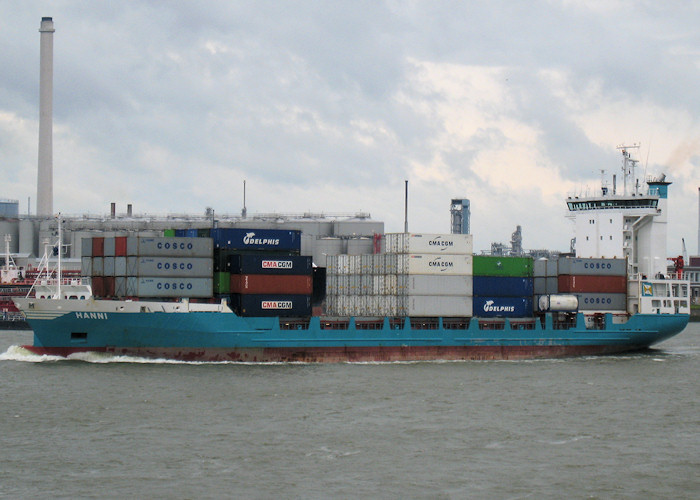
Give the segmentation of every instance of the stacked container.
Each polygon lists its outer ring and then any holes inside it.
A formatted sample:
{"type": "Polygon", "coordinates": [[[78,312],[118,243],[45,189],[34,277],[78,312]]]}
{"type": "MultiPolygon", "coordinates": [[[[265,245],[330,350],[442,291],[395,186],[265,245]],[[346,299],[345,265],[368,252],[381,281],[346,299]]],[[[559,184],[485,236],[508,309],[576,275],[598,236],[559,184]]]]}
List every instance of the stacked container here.
{"type": "Polygon", "coordinates": [[[474,317],[525,317],[532,316],[533,306],[534,282],[533,276],[534,270],[533,258],[527,257],[474,256],[473,276],[473,301],[474,317]]]}
{"type": "Polygon", "coordinates": [[[627,308],[627,264],[625,259],[579,258],[566,258],[558,260],[558,293],[578,296],[579,310],[584,311],[609,312],[624,312],[627,308]]]}
{"type": "Polygon", "coordinates": [[[93,293],[97,297],[190,298],[207,298],[212,296],[213,277],[212,255],[213,243],[210,238],[195,239],[191,238],[159,237],[119,236],[115,237],[96,237],[83,239],[82,246],[83,255],[81,265],[82,276],[91,276],[93,293]]]}
{"type": "Polygon", "coordinates": [[[355,256],[349,255],[329,256],[327,260],[327,312],[332,315],[349,316],[472,316],[472,235],[390,233],[385,235],[385,246],[387,253],[355,256]]]}

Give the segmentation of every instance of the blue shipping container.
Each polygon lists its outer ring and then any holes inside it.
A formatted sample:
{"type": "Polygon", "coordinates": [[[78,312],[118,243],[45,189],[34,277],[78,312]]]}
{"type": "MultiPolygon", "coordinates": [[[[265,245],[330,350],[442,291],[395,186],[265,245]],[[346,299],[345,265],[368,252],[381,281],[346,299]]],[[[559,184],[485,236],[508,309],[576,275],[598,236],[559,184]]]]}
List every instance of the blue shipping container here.
{"type": "Polygon", "coordinates": [[[312,311],[311,300],[311,295],[269,295],[247,294],[231,294],[231,300],[232,306],[235,312],[242,316],[279,316],[283,317],[298,316],[310,316],[312,311]]]}
{"type": "Polygon", "coordinates": [[[521,297],[532,296],[534,292],[534,280],[532,278],[493,276],[473,276],[473,296],[503,297],[521,297]]]}
{"type": "Polygon", "coordinates": [[[243,255],[237,254],[228,256],[228,271],[233,274],[267,274],[300,275],[310,275],[313,271],[311,256],[266,255],[257,255],[251,254],[243,255]]]}
{"type": "Polygon", "coordinates": [[[476,317],[507,317],[512,318],[531,317],[533,313],[533,297],[475,297],[473,299],[473,315],[476,317]]]}
{"type": "Polygon", "coordinates": [[[211,230],[211,237],[213,238],[215,248],[242,250],[287,251],[300,251],[301,245],[301,231],[295,230],[244,229],[236,228],[219,228],[211,230]]]}

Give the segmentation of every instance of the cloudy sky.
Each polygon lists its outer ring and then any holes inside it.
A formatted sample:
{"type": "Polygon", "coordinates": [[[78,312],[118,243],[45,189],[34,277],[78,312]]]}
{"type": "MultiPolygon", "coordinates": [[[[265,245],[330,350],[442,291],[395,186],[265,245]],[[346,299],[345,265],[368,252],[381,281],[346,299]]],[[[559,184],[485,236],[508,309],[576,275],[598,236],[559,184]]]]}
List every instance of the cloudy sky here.
{"type": "Polygon", "coordinates": [[[210,206],[218,213],[240,214],[246,179],[248,213],[343,213],[368,212],[390,232],[404,230],[404,179],[409,181],[409,229],[414,232],[449,232],[449,199],[470,198],[475,249],[487,249],[492,241],[508,242],[516,225],[523,226],[523,247],[567,250],[574,226],[565,217],[565,195],[598,188],[602,170],[620,175],[620,145],[638,143],[639,176],[666,173],[671,181],[669,255],[678,255],[683,237],[691,254],[697,253],[700,161],[700,6],[697,2],[600,0],[490,1],[163,1],[103,2],[0,0],[0,197],[20,200],[20,212],[36,211],[39,56],[39,27],[42,15],[54,18],[54,210],[69,214],[106,214],[113,200],[121,213],[130,202],[138,214],[202,213],[210,206]]]}

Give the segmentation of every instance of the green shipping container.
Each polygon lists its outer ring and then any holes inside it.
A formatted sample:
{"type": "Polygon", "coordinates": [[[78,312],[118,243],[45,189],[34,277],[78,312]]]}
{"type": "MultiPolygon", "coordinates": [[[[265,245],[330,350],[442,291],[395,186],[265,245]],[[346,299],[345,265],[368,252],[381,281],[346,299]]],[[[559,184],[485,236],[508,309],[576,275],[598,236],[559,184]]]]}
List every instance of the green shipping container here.
{"type": "Polygon", "coordinates": [[[164,231],[164,237],[175,237],[175,229],[167,229],[165,230],[164,231]]]}
{"type": "Polygon", "coordinates": [[[475,255],[473,259],[473,272],[474,276],[497,276],[520,277],[533,277],[534,261],[531,257],[510,257],[488,256],[479,256],[475,255]]]}
{"type": "Polygon", "coordinates": [[[214,272],[214,282],[213,286],[215,294],[226,294],[230,293],[230,272],[214,272]]]}

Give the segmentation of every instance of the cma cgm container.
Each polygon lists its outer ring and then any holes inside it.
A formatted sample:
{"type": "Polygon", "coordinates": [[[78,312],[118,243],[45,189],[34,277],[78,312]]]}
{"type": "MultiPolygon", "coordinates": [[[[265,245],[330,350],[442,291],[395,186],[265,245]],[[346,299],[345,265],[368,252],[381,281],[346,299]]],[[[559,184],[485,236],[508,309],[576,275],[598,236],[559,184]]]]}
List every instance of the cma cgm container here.
{"type": "Polygon", "coordinates": [[[235,255],[230,255],[228,269],[233,274],[252,274],[289,275],[304,275],[313,273],[312,256],[272,255],[259,255],[251,254],[243,255],[237,254],[235,255]]]}
{"type": "Polygon", "coordinates": [[[386,253],[417,254],[473,254],[473,238],[471,234],[423,234],[401,233],[389,233],[385,235],[385,245],[386,253]]]}
{"type": "Polygon", "coordinates": [[[532,277],[534,270],[533,259],[528,257],[514,257],[484,256],[480,255],[473,258],[473,274],[483,276],[500,276],[523,277],[532,277]]]}
{"type": "Polygon", "coordinates": [[[472,255],[466,255],[444,254],[437,255],[429,254],[386,254],[387,272],[392,272],[392,262],[396,262],[395,269],[396,274],[447,275],[472,275],[472,255]]]}
{"type": "Polygon", "coordinates": [[[127,295],[139,297],[157,297],[178,298],[182,297],[197,298],[210,298],[213,294],[213,282],[212,278],[192,278],[183,277],[179,278],[159,277],[127,277],[127,295]]]}
{"type": "Polygon", "coordinates": [[[246,229],[234,228],[217,228],[210,231],[216,248],[240,250],[272,251],[283,252],[299,252],[301,247],[301,232],[297,230],[246,229]]]}
{"type": "Polygon", "coordinates": [[[626,276],[627,272],[627,264],[626,259],[579,258],[564,258],[559,260],[558,265],[558,274],[563,275],[597,275],[620,276],[626,276]]]}
{"type": "Polygon", "coordinates": [[[209,238],[164,237],[127,237],[127,254],[130,256],[148,256],[153,257],[157,256],[180,257],[206,257],[211,258],[213,254],[213,240],[209,238]]]}
{"type": "Polygon", "coordinates": [[[478,296],[507,297],[514,297],[533,296],[534,290],[534,283],[533,278],[514,277],[504,276],[473,276],[473,295],[478,296]]]}
{"type": "Polygon", "coordinates": [[[560,275],[558,278],[558,290],[562,293],[572,293],[576,292],[583,293],[627,293],[627,280],[626,276],[617,276],[601,275],[597,276],[591,275],[560,275]]]}
{"type": "Polygon", "coordinates": [[[165,276],[176,277],[180,276],[199,277],[213,277],[213,262],[211,258],[205,258],[197,257],[193,258],[185,257],[154,257],[147,256],[143,257],[127,257],[127,275],[132,276],[165,276]]]}
{"type": "Polygon", "coordinates": [[[231,301],[235,312],[242,316],[279,316],[283,317],[298,316],[311,316],[311,297],[307,295],[280,295],[232,294],[231,301]]]}
{"type": "Polygon", "coordinates": [[[475,317],[510,317],[515,318],[532,316],[533,312],[533,297],[475,297],[473,299],[473,311],[475,317]]]}
{"type": "Polygon", "coordinates": [[[238,294],[303,294],[310,295],[313,291],[313,283],[311,275],[284,275],[244,274],[232,274],[230,278],[230,292],[238,294]]]}

